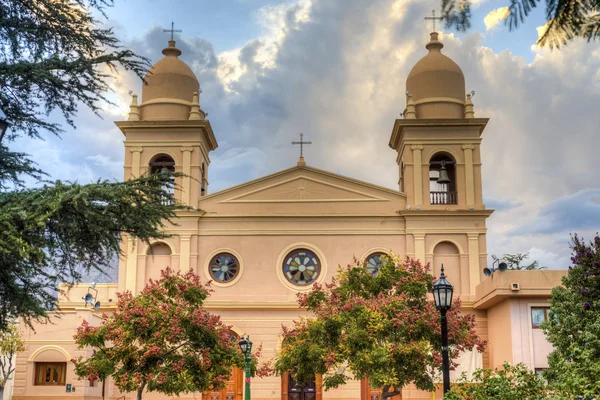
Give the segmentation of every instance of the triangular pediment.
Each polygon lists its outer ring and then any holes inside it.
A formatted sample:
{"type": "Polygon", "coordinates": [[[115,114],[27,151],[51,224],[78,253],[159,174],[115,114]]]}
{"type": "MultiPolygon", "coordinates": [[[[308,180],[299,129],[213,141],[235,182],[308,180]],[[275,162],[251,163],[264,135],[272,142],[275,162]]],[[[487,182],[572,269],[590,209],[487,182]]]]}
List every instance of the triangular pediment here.
{"type": "Polygon", "coordinates": [[[323,202],[371,201],[385,201],[386,199],[368,192],[354,189],[330,182],[324,181],[308,175],[302,175],[294,177],[259,187],[253,190],[223,200],[224,203],[267,203],[274,202],[278,203],[323,202]]]}
{"type": "Polygon", "coordinates": [[[326,171],[306,166],[298,166],[217,192],[200,198],[199,207],[209,215],[221,216],[232,215],[271,215],[360,214],[391,214],[404,207],[407,196],[397,191],[326,171]]]}

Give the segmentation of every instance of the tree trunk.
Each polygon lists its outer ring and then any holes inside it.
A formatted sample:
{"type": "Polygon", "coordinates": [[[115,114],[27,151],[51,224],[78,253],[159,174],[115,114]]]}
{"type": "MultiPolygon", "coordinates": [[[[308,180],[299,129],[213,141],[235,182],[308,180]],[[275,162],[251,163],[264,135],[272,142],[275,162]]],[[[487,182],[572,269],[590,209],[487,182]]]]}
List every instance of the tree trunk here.
{"type": "Polygon", "coordinates": [[[142,400],[143,391],[146,385],[146,382],[143,382],[141,386],[138,388],[137,393],[137,400],[142,400]]]}
{"type": "Polygon", "coordinates": [[[0,386],[0,400],[3,400],[4,398],[4,386],[0,386]]]}
{"type": "Polygon", "coordinates": [[[401,393],[401,389],[400,389],[395,386],[386,385],[382,388],[381,393],[381,399],[384,400],[388,399],[401,393]],[[389,390],[392,389],[393,387],[393,390],[389,390]]]}

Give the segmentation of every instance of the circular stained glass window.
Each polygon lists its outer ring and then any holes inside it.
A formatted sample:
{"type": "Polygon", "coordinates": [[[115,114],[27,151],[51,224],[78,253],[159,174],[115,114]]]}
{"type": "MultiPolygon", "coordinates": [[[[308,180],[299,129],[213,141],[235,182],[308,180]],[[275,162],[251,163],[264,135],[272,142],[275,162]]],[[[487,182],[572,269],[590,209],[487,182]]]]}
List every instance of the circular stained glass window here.
{"type": "Polygon", "coordinates": [[[226,283],[230,282],[238,276],[240,269],[239,263],[236,257],[231,254],[227,253],[220,253],[213,257],[210,263],[209,268],[209,272],[211,277],[216,281],[222,283],[226,283]]]}
{"type": "Polygon", "coordinates": [[[376,252],[368,256],[365,261],[365,266],[368,272],[375,276],[378,274],[380,268],[384,261],[384,259],[387,255],[381,252],[376,252]]]}
{"type": "Polygon", "coordinates": [[[282,266],[284,275],[288,281],[296,285],[303,286],[309,285],[314,283],[319,275],[321,270],[320,261],[314,252],[306,249],[296,249],[287,255],[282,266]]]}

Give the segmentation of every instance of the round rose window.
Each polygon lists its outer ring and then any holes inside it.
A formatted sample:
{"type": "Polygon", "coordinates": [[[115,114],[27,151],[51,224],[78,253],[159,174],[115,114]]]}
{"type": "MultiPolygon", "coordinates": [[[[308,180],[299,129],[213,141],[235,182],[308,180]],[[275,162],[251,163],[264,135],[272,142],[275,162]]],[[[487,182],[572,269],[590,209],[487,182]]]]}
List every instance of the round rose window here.
{"type": "Polygon", "coordinates": [[[314,283],[319,275],[321,270],[320,261],[314,252],[306,249],[296,249],[288,254],[285,259],[282,267],[285,278],[290,282],[296,285],[303,286],[309,285],[314,283]]]}
{"type": "Polygon", "coordinates": [[[227,253],[220,253],[213,257],[210,263],[209,267],[209,271],[210,275],[216,282],[226,283],[230,282],[238,276],[240,269],[239,263],[236,257],[231,254],[227,253]]]}
{"type": "Polygon", "coordinates": [[[373,253],[366,258],[365,262],[365,266],[368,272],[375,276],[378,274],[380,268],[384,261],[381,257],[386,257],[386,254],[381,252],[375,252],[377,253],[373,253]]]}

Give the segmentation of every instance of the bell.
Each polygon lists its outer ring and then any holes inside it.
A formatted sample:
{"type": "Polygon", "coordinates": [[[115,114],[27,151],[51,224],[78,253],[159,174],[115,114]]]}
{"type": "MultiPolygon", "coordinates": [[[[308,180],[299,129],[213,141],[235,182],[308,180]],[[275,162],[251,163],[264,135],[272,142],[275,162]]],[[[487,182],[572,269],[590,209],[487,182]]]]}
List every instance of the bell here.
{"type": "Polygon", "coordinates": [[[439,178],[437,179],[437,183],[440,184],[446,184],[452,182],[449,178],[448,173],[445,166],[445,161],[441,161],[441,167],[439,173],[439,178]]]}

